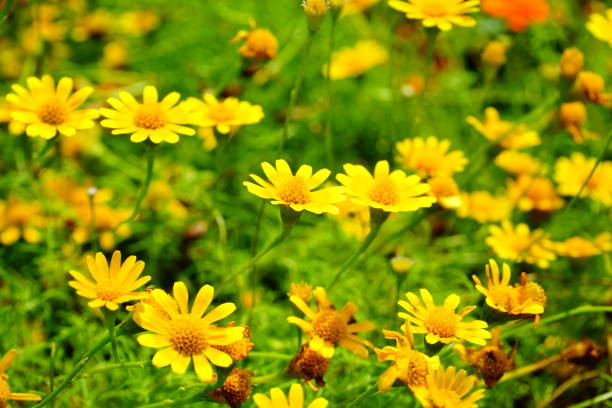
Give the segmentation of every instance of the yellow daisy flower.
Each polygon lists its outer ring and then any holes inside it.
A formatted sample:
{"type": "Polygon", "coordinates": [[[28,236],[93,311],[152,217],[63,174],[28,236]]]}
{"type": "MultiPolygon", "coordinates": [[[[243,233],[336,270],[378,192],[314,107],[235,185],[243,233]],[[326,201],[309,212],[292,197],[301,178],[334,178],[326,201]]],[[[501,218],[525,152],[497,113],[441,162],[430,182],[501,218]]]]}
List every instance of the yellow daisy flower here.
{"type": "Polygon", "coordinates": [[[262,107],[245,101],[240,101],[234,97],[228,97],[220,102],[212,93],[203,93],[203,100],[195,98],[188,98],[187,105],[191,111],[190,118],[191,123],[203,127],[214,127],[220,134],[227,134],[236,130],[239,126],[258,123],[263,119],[264,115],[262,107]]]}
{"type": "Polygon", "coordinates": [[[601,14],[594,13],[589,16],[589,20],[586,25],[586,27],[591,34],[598,39],[602,41],[607,42],[612,48],[612,8],[608,8],[605,13],[605,16],[601,14]]]}
{"type": "Polygon", "coordinates": [[[345,174],[337,174],[336,179],[345,186],[347,194],[351,197],[353,202],[388,212],[416,211],[420,208],[429,207],[437,200],[433,197],[424,195],[430,190],[430,185],[421,182],[420,176],[414,175],[407,176],[402,170],[396,170],[390,173],[389,164],[386,160],[377,162],[374,171],[374,175],[370,174],[366,168],[360,165],[344,164],[345,174]]]}
{"type": "MultiPolygon", "coordinates": [[[[304,395],[302,386],[299,384],[292,384],[287,397],[280,388],[272,388],[270,391],[270,397],[260,393],[254,395],[253,399],[258,408],[304,408],[304,395]]],[[[313,400],[306,408],[325,408],[329,405],[326,399],[320,397],[313,400]]]]}
{"type": "Polygon", "coordinates": [[[311,337],[309,344],[310,349],[320,352],[324,357],[329,358],[333,357],[335,345],[341,345],[362,358],[367,358],[369,350],[363,345],[370,346],[369,342],[357,336],[356,333],[373,330],[375,326],[371,321],[356,322],[353,317],[358,309],[355,303],[349,302],[340,310],[336,309],[329,300],[325,288],[317,287],[313,292],[317,302],[317,311],[312,310],[309,305],[297,296],[290,296],[290,301],[301,311],[305,314],[307,320],[292,316],[288,317],[287,321],[298,326],[311,337]]]}
{"type": "Polygon", "coordinates": [[[251,30],[241,30],[229,41],[232,43],[239,41],[244,41],[244,44],[240,47],[238,51],[243,57],[261,60],[267,60],[276,58],[278,46],[278,41],[272,32],[267,29],[257,27],[254,19],[250,19],[249,23],[251,30]]]}
{"type": "Polygon", "coordinates": [[[243,182],[250,193],[265,199],[272,199],[271,204],[287,206],[293,210],[299,212],[304,210],[319,214],[326,212],[336,214],[340,211],[335,204],[344,201],[343,188],[339,187],[328,187],[313,191],[327,179],[331,172],[326,169],[322,169],[313,174],[311,166],[301,165],[294,176],[286,160],[279,159],[276,163],[276,168],[267,162],[262,163],[262,168],[269,181],[269,183],[253,173],[249,175],[257,184],[247,181],[243,182]]]}
{"type": "Polygon", "coordinates": [[[449,152],[450,145],[450,141],[446,139],[440,140],[432,135],[426,139],[419,138],[409,139],[405,139],[397,143],[396,147],[400,155],[395,159],[408,169],[415,170],[419,176],[423,178],[442,175],[451,175],[456,172],[462,172],[468,162],[462,151],[457,151],[449,152]]]}
{"type": "Polygon", "coordinates": [[[401,12],[405,13],[407,18],[423,20],[423,26],[428,27],[436,27],[443,31],[448,31],[455,25],[463,27],[470,27],[476,25],[476,20],[471,17],[464,15],[479,11],[480,0],[409,0],[405,1],[393,0],[389,0],[389,6],[401,12]]]}
{"type": "Polygon", "coordinates": [[[548,268],[550,261],[556,260],[556,256],[552,249],[553,244],[549,239],[549,234],[539,229],[535,230],[531,232],[529,226],[524,223],[518,224],[515,228],[509,220],[503,220],[501,226],[495,225],[490,226],[490,235],[486,238],[485,242],[495,253],[499,257],[517,262],[525,262],[539,266],[541,268],[548,268]]]}
{"type": "MultiPolygon", "coordinates": [[[[353,47],[346,47],[336,52],[332,55],[330,68],[329,71],[330,79],[337,80],[359,76],[374,67],[386,62],[388,58],[388,54],[385,48],[377,42],[372,40],[361,40],[353,47]]],[[[327,75],[327,67],[324,67],[323,72],[327,75]]]]}
{"type": "Polygon", "coordinates": [[[452,343],[460,343],[466,341],[483,346],[491,335],[486,329],[488,325],[485,321],[477,320],[468,322],[462,321],[465,316],[477,307],[469,306],[462,309],[459,313],[455,311],[459,305],[460,299],[458,295],[452,294],[445,299],[443,306],[436,306],[430,292],[426,289],[421,289],[420,292],[423,302],[412,292],[406,292],[407,301],[402,300],[397,303],[409,313],[399,312],[398,316],[406,320],[406,324],[410,325],[411,333],[425,334],[426,343],[433,344],[440,342],[445,344],[452,343]]]}
{"type": "Polygon", "coordinates": [[[562,256],[579,259],[589,258],[587,257],[595,256],[612,249],[612,234],[605,232],[600,234],[593,240],[589,240],[582,237],[571,237],[562,242],[558,242],[554,244],[554,248],[557,253],[562,256]]]}
{"type": "Polygon", "coordinates": [[[547,177],[535,177],[528,175],[521,175],[515,180],[508,180],[508,196],[518,207],[521,211],[530,211],[535,210],[545,212],[551,212],[563,207],[565,201],[558,196],[552,183],[547,177]]]}
{"type": "Polygon", "coordinates": [[[74,83],[71,78],[65,77],[61,78],[56,86],[51,76],[45,74],[42,78],[32,77],[27,78],[28,89],[16,84],[12,85],[13,92],[6,96],[7,101],[11,103],[14,109],[11,113],[11,118],[16,121],[25,124],[26,135],[33,137],[40,137],[44,139],[51,139],[59,133],[65,136],[74,136],[78,130],[94,128],[94,120],[99,116],[97,111],[93,109],[77,109],[93,91],[93,87],[84,87],[72,94],[74,83]]]}
{"type": "Polygon", "coordinates": [[[233,303],[224,303],[205,314],[213,298],[214,290],[212,286],[206,285],[199,290],[190,311],[188,306],[189,296],[184,282],[175,282],[173,289],[173,298],[161,289],[155,289],[150,293],[159,308],[149,303],[142,303],[143,311],[139,317],[139,325],[152,333],[141,334],[136,340],[143,346],[158,349],[152,360],[153,365],[160,368],[171,365],[172,371],[177,374],[184,374],[193,358],[195,372],[202,382],[211,383],[215,377],[211,364],[221,367],[228,367],[234,362],[229,354],[215,347],[228,345],[243,339],[244,327],[230,327],[222,328],[214,326],[214,323],[230,315],[236,308],[233,303]]]}
{"type": "Polygon", "coordinates": [[[435,368],[440,364],[438,355],[432,358],[414,349],[414,338],[410,329],[410,325],[404,325],[404,334],[393,331],[383,330],[384,337],[387,339],[395,340],[396,346],[386,346],[381,349],[375,348],[375,351],[380,361],[391,361],[393,365],[383,372],[378,381],[378,388],[381,393],[387,392],[398,379],[411,389],[425,386],[429,366],[435,368]]]}
{"type": "MultiPolygon", "coordinates": [[[[582,153],[574,152],[571,157],[561,157],[556,161],[554,179],[558,185],[558,193],[564,196],[575,196],[583,185],[595,164],[597,158],[586,158],[582,153]]],[[[587,196],[608,206],[612,205],[612,177],[612,161],[602,161],[597,168],[582,192],[582,195],[587,196]]]]}
{"type": "Polygon", "coordinates": [[[446,209],[455,209],[461,207],[462,201],[458,185],[452,177],[447,175],[440,175],[428,179],[428,184],[432,187],[428,195],[435,197],[440,206],[446,209]]]}
{"type": "Polygon", "coordinates": [[[544,308],[546,304],[546,297],[543,290],[538,284],[531,282],[527,282],[525,273],[521,273],[521,283],[510,286],[511,272],[510,268],[505,262],[502,266],[501,279],[499,268],[495,260],[491,259],[486,267],[487,287],[485,288],[482,283],[476,275],[472,275],[476,289],[486,297],[486,302],[490,307],[503,313],[514,315],[539,315],[544,313],[544,308]]]}
{"type": "Polygon", "coordinates": [[[506,172],[518,175],[524,174],[533,175],[539,173],[541,168],[541,163],[536,159],[526,153],[522,153],[515,150],[503,150],[495,159],[495,164],[505,170],[506,172]]]}
{"type": "Polygon", "coordinates": [[[89,271],[95,282],[93,282],[76,270],[70,270],[69,274],[76,279],[67,283],[76,290],[78,295],[92,300],[87,304],[93,308],[98,308],[103,306],[112,311],[118,310],[118,304],[146,298],[147,294],[143,292],[133,292],[151,280],[150,276],[140,277],[145,265],[143,261],[136,261],[136,256],[130,256],[121,264],[121,255],[120,251],[115,251],[111,257],[110,267],[103,253],[98,252],[95,257],[87,255],[86,260],[89,271]]]}
{"type": "Polygon", "coordinates": [[[40,401],[41,397],[35,394],[23,393],[17,393],[11,392],[8,382],[8,376],[6,372],[14,360],[17,353],[15,349],[10,349],[0,360],[0,407],[5,408],[11,407],[8,403],[9,400],[18,401],[40,401]]]}
{"type": "Polygon", "coordinates": [[[113,109],[104,108],[100,109],[100,114],[108,119],[100,121],[102,126],[112,129],[112,134],[131,134],[130,140],[135,143],[143,142],[148,139],[157,144],[162,142],[175,143],[179,142],[179,134],[186,135],[194,135],[196,130],[182,125],[188,124],[188,115],[182,106],[175,106],[180,98],[180,93],[172,92],[158,102],[158,90],[153,86],[145,86],[143,93],[143,102],[139,103],[129,92],[119,92],[119,99],[110,97],[107,101],[113,109]]]}
{"type": "Polygon", "coordinates": [[[505,219],[509,217],[511,213],[513,205],[512,201],[506,196],[494,196],[486,191],[478,191],[470,193],[460,193],[460,205],[457,209],[457,216],[464,218],[471,218],[480,223],[497,222],[505,219]]]}
{"type": "Polygon", "coordinates": [[[440,366],[435,369],[430,367],[426,382],[426,387],[423,388],[415,395],[424,408],[473,408],[478,407],[477,401],[484,397],[484,389],[479,389],[469,395],[468,394],[478,382],[476,376],[468,376],[465,370],[456,371],[456,368],[451,366],[446,369],[440,366]]]}
{"type": "Polygon", "coordinates": [[[524,123],[516,126],[509,122],[501,120],[498,111],[492,107],[488,107],[485,111],[485,116],[483,122],[472,116],[467,116],[467,122],[490,141],[497,143],[502,147],[506,149],[512,149],[516,150],[539,145],[541,140],[537,132],[528,130],[524,123]]]}

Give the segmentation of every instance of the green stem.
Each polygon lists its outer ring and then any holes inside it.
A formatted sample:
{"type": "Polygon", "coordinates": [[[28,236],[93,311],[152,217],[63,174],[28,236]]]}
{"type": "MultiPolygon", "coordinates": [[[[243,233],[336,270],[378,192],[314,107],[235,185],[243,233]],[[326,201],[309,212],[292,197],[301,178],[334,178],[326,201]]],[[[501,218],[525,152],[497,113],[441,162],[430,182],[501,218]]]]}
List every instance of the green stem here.
{"type": "MultiPolygon", "coordinates": [[[[606,313],[612,313],[612,306],[604,306],[582,305],[571,310],[559,313],[541,320],[538,326],[549,324],[575,315],[587,313],[597,313],[601,312],[606,313]]],[[[524,330],[532,327],[532,323],[526,323],[520,326],[506,330],[502,329],[501,336],[503,338],[511,337],[524,330]]]]}
{"type": "Polygon", "coordinates": [[[210,401],[206,396],[200,393],[188,398],[180,400],[176,400],[168,399],[156,403],[143,405],[138,408],[148,408],[169,407],[173,407],[186,405],[199,402],[206,401],[210,401]]]}
{"type": "Polygon", "coordinates": [[[252,351],[248,354],[249,358],[269,358],[274,359],[289,360],[293,358],[293,356],[288,354],[277,353],[273,352],[262,352],[252,351]]]}
{"type": "Polygon", "coordinates": [[[561,214],[565,213],[570,208],[571,208],[576,201],[580,196],[590,181],[596,170],[600,164],[603,160],[610,144],[612,140],[612,129],[608,134],[605,141],[603,148],[595,164],[580,188],[577,194],[573,196],[569,203],[564,209],[561,214]]]}
{"type": "Polygon", "coordinates": [[[107,325],[108,334],[111,340],[111,354],[114,361],[117,362],[119,361],[118,357],[116,340],[115,333],[116,311],[111,311],[103,310],[104,317],[107,325]]]}
{"type": "Polygon", "coordinates": [[[82,374],[81,377],[82,378],[88,377],[92,375],[106,372],[111,371],[116,369],[133,368],[140,368],[144,369],[145,368],[152,367],[152,363],[151,360],[147,360],[143,361],[140,361],[110,364],[97,368],[89,370],[82,374]]]}
{"type": "Polygon", "coordinates": [[[147,161],[146,175],[142,185],[141,190],[137,198],[132,214],[126,219],[117,225],[114,230],[117,230],[122,225],[130,222],[135,219],[138,215],[143,201],[148,191],[153,175],[155,157],[156,145],[151,145],[148,150],[147,161]]]}
{"type": "MultiPolygon", "coordinates": [[[[63,382],[59,386],[40,402],[31,408],[41,408],[46,406],[50,403],[65,389],[73,382],[86,365],[92,356],[94,355],[111,341],[111,336],[107,335],[92,346],[83,356],[72,369],[63,382]]],[[[115,332],[115,336],[120,336],[126,333],[121,329],[115,332]]]]}
{"type": "Polygon", "coordinates": [[[605,393],[591,399],[584,401],[581,403],[572,405],[568,408],[582,408],[589,407],[594,405],[612,398],[612,391],[610,391],[605,393]]]}
{"type": "Polygon", "coordinates": [[[378,392],[378,389],[376,384],[374,384],[362,392],[359,396],[346,406],[346,408],[351,408],[356,407],[369,398],[378,392]]]}
{"type": "Polygon", "coordinates": [[[328,290],[331,290],[333,286],[337,283],[346,270],[364,253],[374,240],[378,234],[383,223],[388,217],[389,213],[381,210],[370,209],[370,231],[357,251],[343,264],[327,287],[328,290]]]}
{"type": "MultiPolygon", "coordinates": [[[[257,251],[262,222],[265,208],[266,201],[262,200],[258,214],[255,233],[252,244],[252,253],[251,255],[253,258],[257,256],[257,251]]],[[[255,306],[256,300],[255,294],[258,281],[257,267],[253,265],[251,273],[251,284],[253,295],[253,306],[255,306]]]]}
{"type": "Polygon", "coordinates": [[[329,44],[329,52],[325,78],[325,85],[327,93],[328,104],[327,107],[326,122],[324,128],[325,141],[326,151],[327,167],[331,169],[334,165],[333,142],[332,136],[333,114],[332,110],[333,102],[333,92],[331,84],[331,69],[332,57],[335,47],[335,35],[338,16],[332,16],[329,44]]]}
{"type": "Polygon", "coordinates": [[[296,81],[290,95],[290,101],[287,110],[279,146],[281,151],[283,150],[288,138],[288,130],[293,108],[297,100],[304,76],[305,70],[310,54],[312,44],[315,33],[309,30],[304,50],[304,57],[296,78],[296,81]]]}
{"type": "Polygon", "coordinates": [[[255,384],[259,385],[268,383],[288,377],[284,371],[282,372],[274,373],[272,374],[254,377],[252,379],[253,384],[255,384]]]}

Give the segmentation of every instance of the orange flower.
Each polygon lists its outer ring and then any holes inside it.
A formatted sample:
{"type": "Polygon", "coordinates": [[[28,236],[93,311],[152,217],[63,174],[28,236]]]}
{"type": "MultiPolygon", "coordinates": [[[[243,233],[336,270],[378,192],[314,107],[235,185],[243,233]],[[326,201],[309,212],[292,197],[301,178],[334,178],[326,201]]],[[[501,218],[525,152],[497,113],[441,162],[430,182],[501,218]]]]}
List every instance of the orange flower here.
{"type": "Polygon", "coordinates": [[[538,22],[543,22],[547,20],[549,15],[549,7],[546,0],[482,0],[482,10],[491,16],[504,19],[507,23],[510,30],[517,32],[526,30],[530,24],[538,22]]]}

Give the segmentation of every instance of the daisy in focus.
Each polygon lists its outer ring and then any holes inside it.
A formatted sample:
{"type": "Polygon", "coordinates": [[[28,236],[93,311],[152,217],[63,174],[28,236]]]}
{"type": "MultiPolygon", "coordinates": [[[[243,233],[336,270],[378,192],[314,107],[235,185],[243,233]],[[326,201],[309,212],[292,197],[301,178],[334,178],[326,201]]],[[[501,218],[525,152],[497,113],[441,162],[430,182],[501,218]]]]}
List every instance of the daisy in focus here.
{"type": "Polygon", "coordinates": [[[553,245],[549,238],[549,234],[538,228],[532,232],[527,224],[523,223],[513,226],[509,220],[503,220],[500,226],[496,225],[492,225],[489,230],[490,234],[485,241],[488,246],[493,250],[495,254],[501,258],[517,262],[525,262],[536,265],[541,268],[547,268],[551,262],[555,260],[556,256],[552,249],[553,245]]]}
{"type": "MultiPolygon", "coordinates": [[[[254,395],[253,399],[258,408],[304,408],[304,394],[302,386],[299,384],[292,384],[287,397],[280,388],[272,388],[270,391],[270,397],[260,393],[254,395]]],[[[313,400],[306,408],[325,408],[329,405],[326,399],[320,397],[313,400]]]]}
{"type": "Polygon", "coordinates": [[[75,280],[68,282],[69,286],[73,287],[80,296],[91,299],[88,303],[89,307],[96,308],[105,307],[112,311],[118,310],[119,304],[146,298],[147,294],[143,292],[134,292],[151,280],[151,276],[140,277],[145,265],[143,261],[137,261],[135,256],[130,256],[121,264],[121,254],[118,250],[113,253],[110,266],[102,252],[98,252],[95,257],[87,255],[86,260],[89,271],[94,280],[93,282],[78,271],[70,270],[69,273],[75,280]]]}
{"type": "MultiPolygon", "coordinates": [[[[361,40],[353,47],[348,47],[334,53],[331,58],[331,64],[329,70],[330,79],[337,80],[353,77],[357,77],[363,74],[375,66],[380,65],[386,62],[388,58],[388,54],[385,48],[377,42],[372,40],[361,40]]],[[[324,74],[327,74],[327,67],[324,67],[324,74]]]]}
{"type": "Polygon", "coordinates": [[[451,175],[456,172],[462,172],[468,162],[462,151],[455,151],[449,152],[450,145],[450,141],[446,139],[440,140],[432,135],[426,139],[419,138],[409,139],[405,139],[397,143],[396,147],[399,153],[396,160],[408,169],[416,171],[419,176],[424,178],[441,175],[451,175]]]}
{"type": "Polygon", "coordinates": [[[463,27],[471,27],[476,25],[476,20],[466,14],[473,13],[479,11],[480,0],[409,0],[405,1],[395,0],[390,0],[388,4],[392,8],[404,13],[408,19],[417,19],[422,21],[424,27],[436,27],[443,31],[448,31],[455,25],[463,27]]]}
{"type": "Polygon", "coordinates": [[[188,303],[190,298],[184,282],[175,282],[172,297],[160,289],[151,290],[151,296],[156,303],[142,303],[143,312],[139,316],[139,326],[153,333],[142,334],[136,339],[142,346],[159,349],[152,358],[153,365],[159,368],[170,366],[175,374],[184,374],[193,360],[195,371],[199,379],[206,383],[214,382],[214,373],[212,365],[223,367],[228,367],[234,362],[228,353],[220,350],[218,346],[227,346],[244,338],[244,327],[229,327],[223,328],[215,326],[216,322],[229,316],[236,308],[233,303],[224,303],[205,314],[213,299],[214,289],[209,285],[203,286],[198,292],[190,312],[188,303]]]}
{"type": "Polygon", "coordinates": [[[487,138],[489,141],[497,143],[504,149],[512,149],[516,150],[539,145],[541,140],[537,132],[529,130],[524,124],[514,125],[509,122],[501,120],[500,116],[497,110],[491,106],[485,109],[484,121],[481,121],[472,116],[468,116],[466,120],[477,131],[487,138]]]}
{"type": "Polygon", "coordinates": [[[501,277],[498,264],[491,258],[486,268],[487,287],[485,287],[476,275],[472,275],[476,289],[486,297],[486,302],[488,306],[503,313],[516,316],[525,315],[535,315],[537,321],[540,315],[544,313],[544,309],[547,300],[544,291],[541,286],[534,282],[527,282],[526,273],[521,273],[521,282],[514,285],[510,285],[511,273],[510,267],[504,263],[502,267],[501,277]]]}
{"type": "Polygon", "coordinates": [[[314,310],[298,296],[290,296],[289,300],[305,315],[306,319],[291,316],[287,318],[288,322],[296,325],[310,336],[309,344],[310,350],[319,351],[324,358],[331,358],[337,345],[342,346],[362,358],[367,358],[369,352],[365,346],[371,346],[368,341],[357,336],[356,333],[374,330],[375,325],[370,321],[356,322],[354,316],[358,309],[355,303],[349,301],[342,309],[337,310],[329,300],[325,288],[317,287],[313,292],[317,305],[317,311],[314,310]]]}
{"type": "Polygon", "coordinates": [[[17,84],[12,85],[13,93],[6,95],[6,100],[12,104],[11,119],[24,124],[26,135],[33,137],[40,137],[47,140],[55,137],[58,133],[67,136],[74,136],[78,130],[89,129],[93,128],[95,124],[93,120],[99,116],[95,109],[85,109],[79,110],[78,108],[89,96],[93,91],[93,87],[84,87],[73,93],[74,82],[72,78],[62,77],[56,85],[51,76],[45,74],[42,78],[32,77],[27,78],[27,89],[17,84]]]}
{"type": "Polygon", "coordinates": [[[10,406],[7,401],[40,401],[42,398],[38,395],[26,393],[19,393],[11,392],[8,382],[8,375],[5,373],[15,359],[17,353],[15,349],[10,349],[0,360],[0,407],[5,408],[11,407],[10,406]]]}
{"type": "Polygon", "coordinates": [[[101,115],[108,119],[101,120],[102,126],[112,129],[112,134],[130,134],[130,140],[135,143],[139,143],[148,139],[157,144],[162,142],[175,143],[179,142],[179,135],[194,135],[196,130],[183,125],[188,124],[188,115],[180,105],[176,106],[180,98],[180,93],[172,92],[159,101],[157,89],[153,86],[145,86],[143,93],[143,103],[138,102],[129,92],[119,92],[119,98],[109,98],[108,102],[113,109],[104,108],[100,109],[101,115]]]}
{"type": "Polygon", "coordinates": [[[410,330],[410,325],[404,325],[404,334],[393,331],[383,330],[384,337],[387,339],[395,340],[396,346],[386,346],[381,349],[376,348],[375,351],[380,361],[391,361],[393,365],[382,373],[378,381],[378,386],[379,392],[384,393],[388,391],[398,379],[411,389],[425,386],[429,367],[435,368],[440,364],[438,355],[431,358],[424,354],[414,349],[414,338],[410,330]]]}
{"type": "Polygon", "coordinates": [[[271,204],[287,206],[296,211],[308,211],[318,214],[328,212],[336,215],[340,211],[335,204],[344,201],[343,188],[339,187],[328,187],[313,191],[328,178],[331,173],[328,169],[322,169],[314,173],[312,167],[307,165],[302,165],[294,175],[286,161],[281,159],[276,161],[276,168],[267,162],[262,163],[262,168],[269,182],[254,174],[249,175],[257,184],[247,181],[243,182],[250,193],[265,199],[272,199],[271,204]]]}
{"type": "Polygon", "coordinates": [[[258,123],[263,119],[264,115],[262,107],[245,101],[240,101],[234,97],[228,97],[220,102],[212,93],[204,93],[202,100],[195,98],[189,98],[185,104],[185,108],[190,110],[189,120],[193,124],[205,128],[215,128],[220,134],[228,134],[237,130],[239,126],[258,123]]]}
{"type": "Polygon", "coordinates": [[[435,369],[430,367],[426,380],[426,387],[420,389],[415,395],[424,408],[473,408],[478,407],[477,401],[484,397],[484,389],[479,389],[468,395],[477,384],[477,377],[470,375],[468,376],[465,370],[456,371],[456,368],[451,366],[446,369],[440,366],[435,369]]]}
{"type": "Polygon", "coordinates": [[[458,313],[456,312],[460,299],[458,295],[452,294],[446,298],[442,306],[436,306],[430,292],[426,289],[420,289],[422,301],[412,292],[406,292],[407,301],[402,300],[397,303],[409,313],[400,312],[397,316],[406,320],[405,325],[410,325],[410,332],[417,334],[425,334],[426,343],[433,344],[440,342],[445,344],[452,343],[461,343],[465,341],[480,345],[484,345],[487,339],[491,338],[491,334],[487,330],[488,324],[483,320],[463,321],[464,317],[476,308],[475,306],[467,306],[458,313]]]}
{"type": "Polygon", "coordinates": [[[415,211],[420,208],[429,207],[437,200],[433,197],[425,195],[430,189],[429,185],[421,182],[421,177],[414,175],[407,176],[401,169],[390,172],[388,161],[383,160],[376,164],[373,175],[369,173],[367,169],[361,165],[345,164],[344,169],[347,174],[337,174],[336,179],[345,186],[347,195],[351,197],[352,201],[358,204],[364,205],[387,212],[394,212],[415,211]]]}
{"type": "Polygon", "coordinates": [[[612,8],[608,8],[604,14],[600,14],[594,13],[589,16],[589,20],[586,25],[587,30],[596,38],[602,41],[607,42],[612,48],[612,8]]]}

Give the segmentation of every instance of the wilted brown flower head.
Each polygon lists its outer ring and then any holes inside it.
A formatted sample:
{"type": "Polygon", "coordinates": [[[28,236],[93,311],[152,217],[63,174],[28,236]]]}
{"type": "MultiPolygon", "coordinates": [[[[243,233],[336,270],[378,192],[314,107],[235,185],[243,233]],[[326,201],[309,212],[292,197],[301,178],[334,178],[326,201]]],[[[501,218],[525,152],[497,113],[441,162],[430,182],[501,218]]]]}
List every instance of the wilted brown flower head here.
{"type": "Polygon", "coordinates": [[[291,361],[288,368],[288,373],[303,378],[312,389],[317,390],[311,383],[313,379],[318,387],[322,387],[326,384],[323,378],[329,366],[330,359],[325,358],[318,352],[310,349],[309,344],[304,344],[296,356],[291,361]]]}

